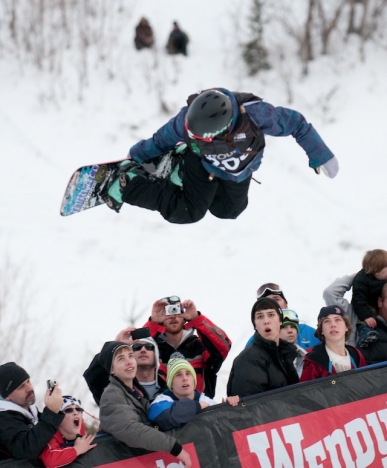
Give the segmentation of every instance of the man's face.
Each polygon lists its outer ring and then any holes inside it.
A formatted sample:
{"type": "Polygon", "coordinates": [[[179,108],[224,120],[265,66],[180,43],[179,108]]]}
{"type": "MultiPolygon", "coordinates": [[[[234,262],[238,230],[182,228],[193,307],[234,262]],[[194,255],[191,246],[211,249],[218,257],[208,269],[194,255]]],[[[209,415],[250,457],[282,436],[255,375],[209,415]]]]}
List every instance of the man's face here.
{"type": "Polygon", "coordinates": [[[35,404],[35,395],[33,387],[29,379],[27,379],[5,399],[8,401],[10,401],[26,409],[31,405],[35,404]]]}
{"type": "Polygon", "coordinates": [[[282,296],[275,294],[271,294],[265,297],[275,300],[278,303],[281,308],[281,309],[285,309],[289,307],[288,306],[286,302],[283,298],[282,296]]]}
{"type": "Polygon", "coordinates": [[[134,353],[131,348],[125,347],[118,350],[115,355],[113,361],[112,374],[118,378],[125,383],[134,380],[137,370],[137,364],[135,358],[134,353]]]}
{"type": "Polygon", "coordinates": [[[75,439],[80,432],[83,417],[82,412],[78,412],[79,406],[75,404],[73,404],[66,407],[64,411],[65,412],[65,416],[62,422],[59,427],[59,431],[67,440],[71,440],[75,439]],[[71,413],[65,410],[73,409],[71,413]]]}
{"type": "Polygon", "coordinates": [[[297,330],[291,325],[286,325],[280,329],[280,338],[287,341],[291,343],[295,343],[297,339],[297,334],[298,336],[297,330]]]}
{"type": "Polygon", "coordinates": [[[254,321],[255,328],[261,337],[271,341],[275,341],[278,346],[279,340],[280,328],[281,324],[279,315],[275,309],[267,309],[265,310],[260,310],[255,312],[254,321]]]}
{"type": "Polygon", "coordinates": [[[170,316],[167,316],[163,323],[166,329],[166,332],[173,334],[177,334],[180,333],[184,326],[185,320],[184,318],[179,315],[174,315],[170,316]]]}
{"type": "Polygon", "coordinates": [[[151,343],[145,342],[140,341],[133,345],[133,350],[136,361],[138,366],[146,366],[155,367],[156,363],[155,362],[155,356],[154,345],[150,344],[151,343]],[[150,350],[146,349],[146,345],[149,349],[151,347],[154,348],[150,350]]]}
{"type": "Polygon", "coordinates": [[[194,396],[195,384],[193,375],[187,369],[182,369],[176,373],[173,379],[172,384],[172,390],[176,397],[180,399],[185,398],[193,398],[194,396]]]}
{"type": "Polygon", "coordinates": [[[329,344],[329,342],[336,343],[340,343],[345,341],[345,335],[348,329],[344,320],[342,316],[334,314],[331,314],[324,318],[322,326],[322,332],[325,338],[325,342],[329,344]]]}

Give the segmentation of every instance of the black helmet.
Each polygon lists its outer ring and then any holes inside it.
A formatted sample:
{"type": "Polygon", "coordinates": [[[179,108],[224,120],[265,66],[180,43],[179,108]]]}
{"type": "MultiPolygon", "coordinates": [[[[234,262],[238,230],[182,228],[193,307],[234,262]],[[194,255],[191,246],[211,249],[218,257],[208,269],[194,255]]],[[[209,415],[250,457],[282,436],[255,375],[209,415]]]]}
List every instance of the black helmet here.
{"type": "Polygon", "coordinates": [[[232,103],[229,97],[223,93],[217,90],[209,90],[202,93],[189,105],[186,117],[186,122],[187,130],[194,135],[204,138],[219,135],[227,131],[227,127],[232,123],[233,111],[232,103]]]}

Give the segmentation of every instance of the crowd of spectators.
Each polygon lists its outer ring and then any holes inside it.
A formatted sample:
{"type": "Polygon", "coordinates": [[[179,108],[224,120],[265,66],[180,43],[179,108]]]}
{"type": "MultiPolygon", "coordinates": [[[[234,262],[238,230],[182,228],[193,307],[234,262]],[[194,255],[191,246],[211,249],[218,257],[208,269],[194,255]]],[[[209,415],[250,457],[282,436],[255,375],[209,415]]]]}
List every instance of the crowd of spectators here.
{"type": "MultiPolygon", "coordinates": [[[[100,430],[109,434],[130,447],[171,453],[187,467],[192,466],[190,457],[177,438],[163,432],[188,422],[207,407],[217,404],[214,400],[217,375],[231,348],[231,340],[223,330],[197,309],[193,300],[182,300],[177,296],[168,296],[154,302],[149,319],[142,328],[128,327],[118,333],[114,341],[107,341],[83,374],[100,410],[100,430]],[[161,430],[154,428],[152,423],[156,424],[161,430]]],[[[254,333],[242,351],[234,360],[227,385],[227,397],[221,401],[237,407],[241,398],[385,361],[387,346],[387,251],[377,249],[365,253],[361,272],[336,279],[323,293],[326,304],[317,315],[317,329],[302,322],[295,310],[289,308],[282,288],[276,283],[266,283],[259,288],[250,315],[254,333]],[[353,294],[351,303],[343,296],[352,286],[353,294]]],[[[39,460],[46,467],[64,466],[96,446],[93,434],[86,434],[81,401],[71,396],[63,396],[59,384],[55,382],[45,393],[45,409],[41,414],[35,404],[35,392],[27,371],[14,362],[0,364],[0,460],[9,458],[39,460]]]]}

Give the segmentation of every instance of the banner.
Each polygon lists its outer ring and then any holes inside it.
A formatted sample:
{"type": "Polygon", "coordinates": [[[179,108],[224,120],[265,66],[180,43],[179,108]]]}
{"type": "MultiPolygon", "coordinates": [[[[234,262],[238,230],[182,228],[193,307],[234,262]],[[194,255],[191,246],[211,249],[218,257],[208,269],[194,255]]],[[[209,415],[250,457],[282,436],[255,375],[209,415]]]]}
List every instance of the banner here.
{"type": "MultiPolygon", "coordinates": [[[[236,407],[223,404],[206,409],[191,422],[168,433],[177,437],[191,456],[193,468],[295,468],[344,467],[348,468],[387,467],[387,362],[321,379],[291,386],[246,398],[236,407]]],[[[80,457],[74,462],[66,466],[70,468],[124,468],[184,468],[176,458],[165,452],[150,452],[129,448],[111,436],[97,438],[98,446],[80,457]]],[[[31,465],[13,460],[0,465],[24,468],[31,465]]]]}

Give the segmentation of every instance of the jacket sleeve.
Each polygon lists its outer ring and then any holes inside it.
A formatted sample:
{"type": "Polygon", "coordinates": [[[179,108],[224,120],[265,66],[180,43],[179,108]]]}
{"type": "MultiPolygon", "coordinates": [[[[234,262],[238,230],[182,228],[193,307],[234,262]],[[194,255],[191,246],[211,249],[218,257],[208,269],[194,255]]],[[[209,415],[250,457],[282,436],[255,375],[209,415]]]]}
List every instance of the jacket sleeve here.
{"type": "Polygon", "coordinates": [[[37,424],[33,426],[28,425],[27,422],[23,416],[11,411],[5,411],[0,413],[0,438],[4,445],[14,458],[29,459],[37,459],[54,435],[63,419],[65,415],[54,413],[46,407],[42,413],[37,424]]]}
{"type": "Polygon", "coordinates": [[[363,321],[367,318],[373,317],[370,306],[368,302],[369,300],[369,288],[368,279],[363,269],[355,276],[353,283],[352,289],[353,293],[352,298],[352,304],[354,312],[359,319],[359,320],[363,321]]]}
{"type": "Polygon", "coordinates": [[[357,274],[351,274],[353,275],[348,275],[338,278],[323,291],[323,298],[327,306],[333,305],[337,305],[341,307],[347,314],[352,307],[350,303],[344,297],[345,293],[351,289],[353,281],[356,275],[357,274]]]}
{"type": "Polygon", "coordinates": [[[234,361],[227,386],[227,396],[235,396],[244,397],[260,393],[266,391],[268,386],[267,370],[262,367],[262,363],[255,361],[253,363],[246,361],[242,363],[234,361]]]}
{"type": "Polygon", "coordinates": [[[303,382],[312,380],[328,375],[328,373],[326,372],[322,372],[322,369],[305,355],[303,368],[302,373],[299,382],[303,382]]]}
{"type": "Polygon", "coordinates": [[[161,324],[148,320],[143,326],[143,327],[147,327],[150,329],[150,333],[152,338],[156,338],[160,333],[164,333],[165,331],[165,327],[161,324]]]}
{"type": "Polygon", "coordinates": [[[232,343],[224,331],[218,327],[206,317],[203,314],[199,313],[198,317],[186,323],[184,328],[188,329],[193,328],[197,330],[198,336],[206,350],[203,354],[203,358],[206,364],[206,367],[212,369],[215,373],[218,372],[223,362],[226,358],[231,348],[232,343]]]}
{"type": "Polygon", "coordinates": [[[174,401],[171,398],[160,395],[151,405],[148,414],[148,418],[160,427],[164,431],[177,427],[190,421],[201,411],[201,407],[198,401],[193,400],[186,398],[180,400],[174,401]]]}
{"type": "MultiPolygon", "coordinates": [[[[110,386],[108,386],[101,398],[100,407],[100,426],[101,430],[109,433],[120,441],[133,448],[141,448],[152,451],[163,451],[172,453],[178,441],[173,437],[163,433],[152,427],[142,422],[134,405],[127,402],[122,393],[117,391],[111,391],[110,386]]],[[[177,454],[181,452],[181,447],[177,454]]]]}
{"type": "Polygon", "coordinates": [[[294,110],[282,107],[276,107],[263,101],[259,101],[246,107],[248,113],[265,134],[273,136],[287,136],[291,135],[295,138],[297,143],[304,149],[309,159],[309,167],[315,168],[320,166],[335,156],[324,142],[321,137],[311,124],[308,123],[302,114],[294,110]]]}
{"type": "Polygon", "coordinates": [[[71,447],[61,448],[58,442],[54,436],[51,440],[40,456],[41,459],[46,468],[54,468],[61,467],[70,463],[74,461],[77,457],[77,453],[75,448],[71,447]]]}
{"type": "Polygon", "coordinates": [[[184,140],[185,115],[187,111],[187,107],[184,107],[176,116],[171,119],[163,126],[150,138],[146,140],[143,140],[131,147],[129,152],[132,159],[140,164],[171,151],[177,143],[184,140]]]}

